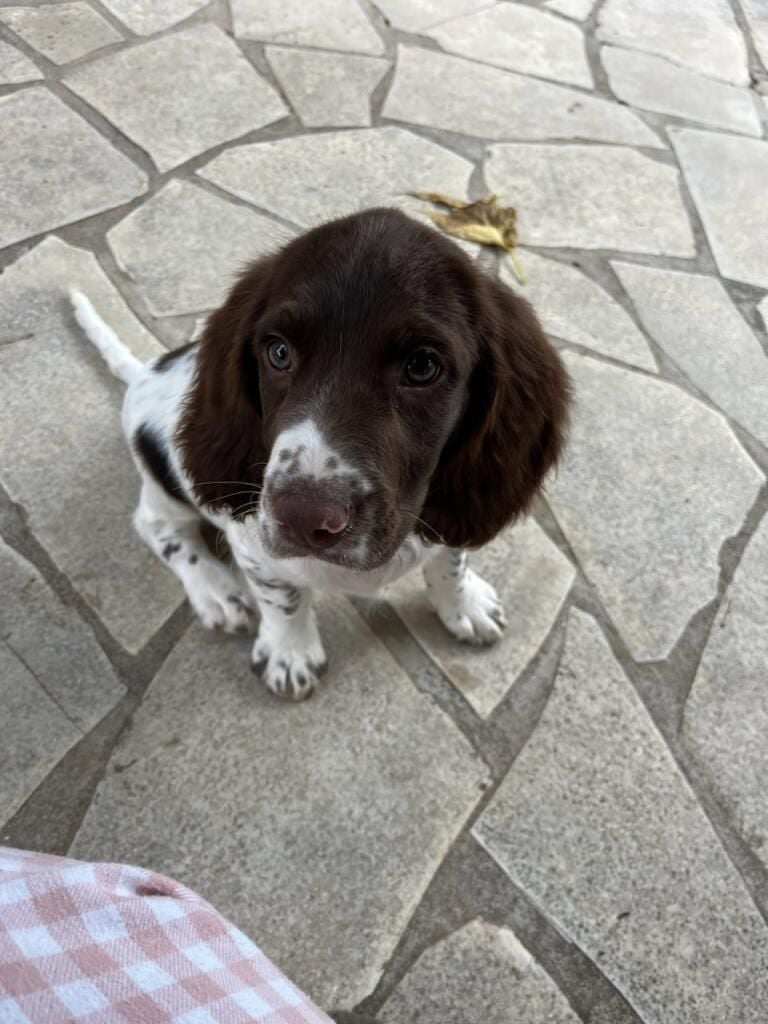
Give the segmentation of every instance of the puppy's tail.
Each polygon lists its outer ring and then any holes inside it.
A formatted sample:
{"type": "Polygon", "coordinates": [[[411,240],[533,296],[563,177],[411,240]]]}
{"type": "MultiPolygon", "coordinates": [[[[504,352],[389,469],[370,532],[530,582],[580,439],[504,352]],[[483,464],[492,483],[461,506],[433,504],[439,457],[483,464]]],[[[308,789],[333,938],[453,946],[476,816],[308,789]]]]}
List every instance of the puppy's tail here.
{"type": "Polygon", "coordinates": [[[128,385],[137,377],[143,365],[119,338],[113,330],[99,315],[88,298],[77,290],[71,289],[69,294],[76,319],[88,338],[104,359],[113,375],[128,385]]]}

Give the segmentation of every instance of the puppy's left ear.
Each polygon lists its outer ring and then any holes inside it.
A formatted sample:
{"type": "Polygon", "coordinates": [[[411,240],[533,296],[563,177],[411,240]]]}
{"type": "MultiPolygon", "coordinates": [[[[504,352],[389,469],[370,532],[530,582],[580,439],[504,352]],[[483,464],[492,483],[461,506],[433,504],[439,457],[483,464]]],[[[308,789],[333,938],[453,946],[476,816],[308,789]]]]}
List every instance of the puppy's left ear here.
{"type": "Polygon", "coordinates": [[[477,547],[486,543],[522,513],[526,512],[550,469],[554,466],[564,445],[571,392],[568,376],[557,352],[546,337],[530,305],[503,284],[482,276],[477,283],[475,318],[480,354],[469,384],[469,397],[463,417],[445,448],[430,485],[422,516],[429,528],[423,530],[425,538],[434,540],[436,534],[451,547],[477,547]]]}

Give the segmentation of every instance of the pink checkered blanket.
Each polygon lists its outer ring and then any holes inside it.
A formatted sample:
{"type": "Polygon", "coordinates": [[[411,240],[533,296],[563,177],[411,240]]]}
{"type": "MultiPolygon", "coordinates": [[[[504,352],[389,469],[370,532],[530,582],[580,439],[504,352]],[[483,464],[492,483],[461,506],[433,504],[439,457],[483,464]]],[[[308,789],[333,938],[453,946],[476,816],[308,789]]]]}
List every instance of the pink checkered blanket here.
{"type": "Polygon", "coordinates": [[[250,940],[196,894],[173,880],[149,871],[118,864],[95,864],[0,847],[0,1024],[123,1024],[248,1024],[332,1024],[329,1018],[292,984],[250,940]]]}

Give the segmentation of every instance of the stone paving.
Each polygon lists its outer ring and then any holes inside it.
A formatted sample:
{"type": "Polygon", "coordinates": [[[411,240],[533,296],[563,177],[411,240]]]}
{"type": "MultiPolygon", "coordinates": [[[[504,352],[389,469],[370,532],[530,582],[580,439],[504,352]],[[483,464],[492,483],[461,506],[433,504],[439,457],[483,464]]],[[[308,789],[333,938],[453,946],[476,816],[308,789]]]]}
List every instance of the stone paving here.
{"type": "Polygon", "coordinates": [[[217,903],[337,1020],[389,1024],[761,1024],[768,1021],[768,206],[768,3],[764,0],[230,0],[78,0],[0,3],[0,708],[0,842],[91,858],[134,861],[177,877],[217,903]],[[247,640],[203,634],[173,578],[136,539],[129,524],[138,484],[119,432],[120,389],[76,329],[64,296],[70,284],[82,290],[142,358],[186,342],[241,263],[322,219],[377,202],[423,214],[402,192],[422,189],[478,197],[492,190],[517,206],[527,286],[520,287],[506,258],[465,243],[470,255],[532,300],[575,379],[577,402],[568,456],[531,517],[474,558],[503,594],[511,625],[498,648],[477,652],[449,641],[428,610],[417,580],[402,580],[378,603],[320,602],[333,667],[321,693],[292,708],[273,701],[245,669],[247,640]]]}

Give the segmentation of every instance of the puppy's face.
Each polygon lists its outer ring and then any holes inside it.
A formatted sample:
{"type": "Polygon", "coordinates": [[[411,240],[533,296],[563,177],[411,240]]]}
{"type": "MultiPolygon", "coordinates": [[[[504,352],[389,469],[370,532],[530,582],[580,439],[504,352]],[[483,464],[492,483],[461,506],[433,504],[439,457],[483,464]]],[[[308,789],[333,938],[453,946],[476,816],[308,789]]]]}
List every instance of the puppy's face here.
{"type": "MultiPolygon", "coordinates": [[[[394,210],[374,210],[322,226],[293,241],[277,255],[255,265],[241,278],[224,307],[210,319],[202,342],[200,379],[181,433],[186,465],[192,479],[253,481],[262,490],[255,514],[262,544],[273,557],[313,557],[364,571],[388,561],[410,532],[455,544],[483,543],[524,507],[559,450],[567,387],[560,363],[524,302],[481,274],[452,242],[394,210]],[[216,463],[199,464],[202,438],[217,432],[216,463]],[[222,433],[231,439],[228,455],[221,443],[222,433]],[[218,424],[207,409],[220,409],[218,424]]],[[[209,482],[203,499],[215,503],[209,482]]]]}
{"type": "Polygon", "coordinates": [[[429,484],[443,449],[466,407],[471,370],[477,358],[476,343],[463,297],[471,283],[465,266],[434,232],[424,231],[405,218],[381,215],[330,225],[299,239],[276,261],[268,305],[255,326],[251,344],[258,371],[264,436],[269,452],[258,519],[263,543],[274,556],[313,556],[364,570],[387,561],[419,520],[429,484]]]}

